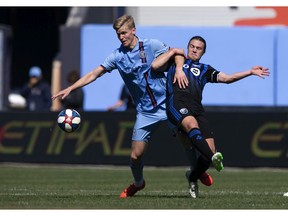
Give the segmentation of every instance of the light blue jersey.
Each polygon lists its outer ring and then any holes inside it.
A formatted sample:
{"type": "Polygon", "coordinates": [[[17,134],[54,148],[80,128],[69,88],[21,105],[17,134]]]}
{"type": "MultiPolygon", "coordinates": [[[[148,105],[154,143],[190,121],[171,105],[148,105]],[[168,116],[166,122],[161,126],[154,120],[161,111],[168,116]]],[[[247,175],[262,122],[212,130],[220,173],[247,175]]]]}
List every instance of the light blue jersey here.
{"type": "Polygon", "coordinates": [[[169,47],[162,42],[158,40],[154,39],[144,39],[138,38],[138,42],[135,46],[131,51],[122,46],[116,50],[107,57],[102,65],[106,70],[106,71],[110,72],[115,69],[117,69],[130,92],[135,103],[137,111],[147,111],[151,110],[156,107],[164,101],[166,97],[166,78],[164,73],[154,72],[151,71],[151,65],[154,59],[169,49],[169,47]]]}
{"type": "Polygon", "coordinates": [[[132,51],[122,46],[116,50],[107,57],[102,65],[106,71],[110,72],[115,69],[117,69],[130,92],[135,103],[137,111],[137,118],[134,127],[132,138],[135,141],[143,141],[148,142],[151,137],[152,132],[156,129],[161,121],[168,121],[165,108],[166,92],[166,77],[165,73],[155,72],[151,71],[151,64],[155,58],[169,50],[168,46],[156,39],[144,39],[138,38],[138,41],[132,51]]]}

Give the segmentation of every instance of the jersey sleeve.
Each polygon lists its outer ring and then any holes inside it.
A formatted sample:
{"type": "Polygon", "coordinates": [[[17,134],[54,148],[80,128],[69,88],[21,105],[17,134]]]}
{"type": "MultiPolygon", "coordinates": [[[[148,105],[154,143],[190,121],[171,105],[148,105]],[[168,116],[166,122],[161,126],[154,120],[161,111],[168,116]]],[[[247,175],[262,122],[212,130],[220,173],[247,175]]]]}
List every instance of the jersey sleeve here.
{"type": "Polygon", "coordinates": [[[208,69],[205,75],[207,80],[207,82],[213,83],[217,83],[218,82],[217,78],[219,73],[221,72],[219,71],[218,71],[214,68],[209,65],[208,64],[208,69]]]}
{"type": "Polygon", "coordinates": [[[112,70],[116,69],[116,63],[115,56],[114,52],[110,54],[104,61],[101,65],[107,72],[111,72],[112,70]]]}
{"type": "Polygon", "coordinates": [[[154,57],[156,58],[160,55],[164,53],[169,50],[169,48],[165,43],[160,41],[156,39],[151,39],[150,42],[151,47],[153,54],[154,52],[154,57]]]}

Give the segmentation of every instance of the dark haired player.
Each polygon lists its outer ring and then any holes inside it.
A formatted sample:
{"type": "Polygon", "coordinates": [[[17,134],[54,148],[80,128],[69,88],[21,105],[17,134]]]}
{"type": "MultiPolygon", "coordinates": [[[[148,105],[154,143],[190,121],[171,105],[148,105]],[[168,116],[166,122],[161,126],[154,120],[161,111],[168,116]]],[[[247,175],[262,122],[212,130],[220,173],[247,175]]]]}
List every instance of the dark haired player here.
{"type": "MultiPolygon", "coordinates": [[[[175,72],[175,64],[171,65],[168,71],[167,86],[167,111],[168,119],[173,123],[178,126],[181,131],[186,134],[195,149],[200,152],[194,168],[186,174],[189,184],[189,191],[192,198],[196,198],[198,195],[198,186],[197,182],[199,178],[209,167],[212,161],[215,168],[219,171],[224,168],[222,162],[223,157],[219,151],[217,158],[211,159],[213,153],[217,154],[216,152],[213,134],[208,121],[205,116],[205,112],[202,103],[202,92],[206,83],[231,83],[242,79],[251,75],[255,75],[263,78],[270,75],[269,69],[261,66],[255,66],[251,69],[246,71],[234,73],[230,75],[215,69],[211,66],[207,64],[198,62],[206,51],[206,41],[200,36],[194,36],[189,40],[187,48],[187,57],[183,65],[183,70],[189,82],[188,88],[181,88],[177,83],[173,83],[175,72]],[[204,148],[208,143],[210,149],[204,148]]],[[[167,66],[171,56],[163,54],[152,63],[152,67],[155,71],[166,66],[167,66]]]]}

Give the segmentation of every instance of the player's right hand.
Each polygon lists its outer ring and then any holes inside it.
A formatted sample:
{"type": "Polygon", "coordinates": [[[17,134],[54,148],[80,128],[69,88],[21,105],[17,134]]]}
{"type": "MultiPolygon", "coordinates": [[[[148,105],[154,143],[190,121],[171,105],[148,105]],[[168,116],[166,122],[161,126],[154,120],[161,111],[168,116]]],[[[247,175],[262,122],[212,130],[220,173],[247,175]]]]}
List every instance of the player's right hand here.
{"type": "Polygon", "coordinates": [[[54,100],[59,97],[61,97],[61,99],[63,99],[69,95],[71,91],[71,90],[69,87],[65,89],[60,91],[61,92],[55,93],[57,94],[52,95],[51,99],[54,100]]]}

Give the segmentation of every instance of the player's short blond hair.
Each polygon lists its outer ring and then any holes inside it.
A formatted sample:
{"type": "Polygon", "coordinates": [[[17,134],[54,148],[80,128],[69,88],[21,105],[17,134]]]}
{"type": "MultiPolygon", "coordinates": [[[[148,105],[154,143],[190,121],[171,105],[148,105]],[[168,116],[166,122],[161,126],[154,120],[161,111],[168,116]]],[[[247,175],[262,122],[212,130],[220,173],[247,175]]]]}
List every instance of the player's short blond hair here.
{"type": "Polygon", "coordinates": [[[135,24],[134,19],[132,16],[128,15],[124,15],[118,18],[118,19],[114,21],[113,27],[117,32],[123,25],[127,25],[129,29],[135,28],[135,24]]]}

